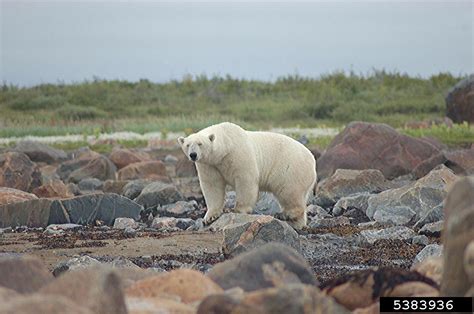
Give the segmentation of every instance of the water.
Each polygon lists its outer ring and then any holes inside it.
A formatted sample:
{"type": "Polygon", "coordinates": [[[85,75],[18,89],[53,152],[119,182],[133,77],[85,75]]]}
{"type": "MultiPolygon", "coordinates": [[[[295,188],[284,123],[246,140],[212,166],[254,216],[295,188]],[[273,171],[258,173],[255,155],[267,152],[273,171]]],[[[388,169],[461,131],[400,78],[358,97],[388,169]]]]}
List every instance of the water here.
{"type": "Polygon", "coordinates": [[[425,77],[445,70],[459,75],[473,72],[473,6],[472,1],[420,2],[395,1],[291,3],[182,3],[95,1],[3,1],[0,9],[1,31],[1,47],[0,80],[26,86],[46,82],[73,82],[96,77],[134,81],[144,78],[158,82],[180,79],[186,74],[229,75],[241,78],[271,80],[283,75],[297,74],[314,77],[337,70],[353,71],[366,74],[375,68],[402,72],[425,77]]]}

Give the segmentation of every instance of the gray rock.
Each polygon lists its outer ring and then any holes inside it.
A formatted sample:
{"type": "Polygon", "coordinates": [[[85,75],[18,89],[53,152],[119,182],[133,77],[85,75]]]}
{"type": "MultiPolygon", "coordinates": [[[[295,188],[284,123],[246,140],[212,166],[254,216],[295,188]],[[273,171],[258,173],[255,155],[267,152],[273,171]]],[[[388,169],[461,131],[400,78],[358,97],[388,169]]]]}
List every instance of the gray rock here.
{"type": "Polygon", "coordinates": [[[113,226],[114,229],[123,229],[130,228],[134,229],[138,228],[138,223],[132,218],[119,217],[115,219],[113,226]]]}
{"type": "Polygon", "coordinates": [[[102,263],[98,260],[89,256],[85,255],[83,256],[77,257],[58,263],[53,270],[53,275],[56,277],[63,273],[67,271],[74,270],[83,269],[96,266],[100,266],[102,263]]]}
{"type": "Polygon", "coordinates": [[[348,217],[342,216],[338,216],[340,217],[328,218],[318,218],[312,219],[310,223],[308,225],[309,228],[330,228],[338,226],[349,225],[350,221],[348,217]]]}
{"type": "Polygon", "coordinates": [[[83,225],[93,224],[98,220],[102,221],[107,225],[112,225],[115,219],[121,217],[126,217],[138,220],[143,207],[136,203],[126,198],[116,194],[90,194],[69,199],[61,200],[56,200],[51,204],[49,218],[49,224],[54,223],[75,223],[83,225]]]}
{"type": "Polygon", "coordinates": [[[412,244],[417,245],[423,245],[425,246],[429,244],[429,240],[427,236],[423,235],[419,235],[412,238],[412,244]]]}
{"type": "Polygon", "coordinates": [[[346,211],[352,209],[357,209],[361,210],[365,213],[367,209],[368,205],[368,200],[371,194],[367,193],[360,193],[349,196],[340,198],[334,206],[332,213],[336,216],[342,215],[346,211]]]}
{"type": "Polygon", "coordinates": [[[96,178],[86,178],[84,179],[83,179],[77,184],[78,188],[82,191],[92,191],[101,190],[103,186],[103,182],[100,180],[96,178]]]}
{"type": "Polygon", "coordinates": [[[317,205],[312,204],[307,207],[307,213],[308,217],[312,217],[327,218],[332,217],[326,210],[321,207],[317,205]]]}
{"type": "Polygon", "coordinates": [[[431,171],[428,175],[411,184],[395,189],[388,190],[376,195],[371,196],[368,201],[367,216],[373,218],[376,212],[380,210],[388,211],[399,206],[404,206],[408,207],[416,213],[415,218],[418,219],[422,217],[435,207],[441,204],[446,196],[449,184],[457,180],[457,176],[449,169],[444,166],[440,166],[431,171]]]}
{"type": "Polygon", "coordinates": [[[444,221],[437,221],[437,222],[425,224],[419,231],[418,233],[423,235],[436,237],[440,237],[444,227],[444,221]]]}
{"type": "Polygon", "coordinates": [[[146,208],[152,208],[156,207],[160,205],[165,205],[175,203],[179,201],[183,201],[184,199],[183,195],[180,193],[174,185],[169,184],[161,182],[153,182],[146,186],[135,200],[138,204],[142,205],[146,208]]]}
{"type": "Polygon", "coordinates": [[[378,230],[364,230],[360,232],[358,242],[361,244],[374,244],[378,240],[386,239],[391,240],[409,240],[413,238],[417,234],[413,230],[407,227],[403,226],[395,226],[384,229],[378,230]]]}
{"type": "Polygon", "coordinates": [[[444,207],[443,203],[442,203],[430,210],[426,213],[415,223],[414,228],[420,228],[424,226],[426,224],[439,221],[444,219],[444,215],[443,208],[444,207]]]}
{"type": "Polygon", "coordinates": [[[109,265],[114,268],[121,268],[136,269],[140,269],[140,267],[128,259],[120,256],[113,259],[113,260],[105,264],[109,265]]]}
{"type": "MultiPolygon", "coordinates": [[[[261,192],[257,201],[253,209],[252,213],[256,214],[269,215],[273,215],[282,211],[278,202],[278,201],[272,193],[266,192],[261,192]]],[[[224,207],[227,208],[232,209],[235,207],[236,199],[236,195],[235,191],[228,191],[226,195],[224,207]]]]}
{"type": "Polygon", "coordinates": [[[96,178],[102,181],[105,181],[109,179],[115,179],[117,170],[115,165],[107,158],[101,155],[97,157],[89,160],[83,165],[71,172],[68,177],[68,182],[77,183],[84,179],[89,178],[96,178]]]}
{"type": "Polygon", "coordinates": [[[240,255],[234,258],[215,265],[208,274],[209,277],[224,289],[230,289],[235,287],[239,287],[246,291],[253,291],[278,285],[284,285],[290,283],[302,283],[312,285],[317,285],[316,276],[307,262],[299,253],[292,248],[280,243],[268,243],[240,255]]]}
{"type": "Polygon", "coordinates": [[[361,170],[337,169],[332,176],[322,181],[318,184],[317,191],[318,205],[325,207],[334,205],[340,198],[359,193],[377,193],[385,190],[390,187],[381,171],[372,169],[361,170]]]}
{"type": "Polygon", "coordinates": [[[376,211],[373,217],[374,220],[379,222],[383,224],[394,225],[405,225],[410,222],[411,222],[413,218],[416,214],[413,210],[406,206],[395,206],[391,207],[385,207],[381,209],[376,211]]]}
{"type": "Polygon", "coordinates": [[[139,196],[142,191],[147,185],[151,183],[151,181],[144,179],[137,179],[139,180],[134,180],[129,182],[124,186],[121,194],[126,197],[133,200],[137,197],[139,196]]]}
{"type": "Polygon", "coordinates": [[[426,246],[415,256],[414,263],[414,265],[424,261],[425,260],[430,257],[437,257],[442,256],[443,251],[443,247],[442,245],[434,244],[430,244],[426,246]]]}
{"type": "Polygon", "coordinates": [[[366,216],[365,211],[355,208],[353,208],[344,212],[343,216],[348,217],[350,221],[351,224],[357,225],[357,224],[370,221],[370,219],[366,216]]]}
{"type": "Polygon", "coordinates": [[[169,154],[164,158],[164,162],[166,163],[175,164],[178,162],[178,158],[174,157],[176,156],[170,155],[169,154]]]}
{"type": "Polygon", "coordinates": [[[163,231],[172,231],[185,230],[191,227],[194,223],[193,219],[185,218],[163,217],[155,217],[151,224],[151,228],[154,228],[163,231]]]}
{"type": "Polygon", "coordinates": [[[32,161],[37,162],[53,163],[63,161],[68,158],[66,153],[62,150],[53,148],[47,145],[38,142],[30,141],[21,141],[11,150],[13,151],[20,152],[26,154],[32,161]]]}
{"type": "Polygon", "coordinates": [[[28,256],[17,256],[8,254],[10,255],[0,255],[0,286],[14,290],[20,293],[31,293],[36,291],[53,280],[53,276],[40,259],[28,256]]]}
{"type": "Polygon", "coordinates": [[[83,226],[78,224],[68,223],[64,223],[66,224],[52,224],[48,225],[43,233],[50,235],[54,235],[63,234],[65,231],[70,230],[77,230],[83,228],[83,226]]]}
{"type": "Polygon", "coordinates": [[[297,250],[300,250],[300,242],[297,232],[288,224],[270,216],[261,216],[252,222],[229,225],[223,229],[223,253],[228,256],[235,256],[241,253],[260,246],[266,243],[273,242],[278,242],[292,247],[297,250]]]}
{"type": "Polygon", "coordinates": [[[240,224],[244,223],[252,222],[263,216],[264,215],[252,215],[240,213],[224,213],[215,221],[208,227],[212,231],[221,231],[227,226],[234,224],[240,224]]]}
{"type": "Polygon", "coordinates": [[[178,217],[186,217],[192,212],[196,210],[197,210],[198,206],[197,202],[193,200],[188,202],[186,201],[179,201],[173,204],[166,205],[159,208],[158,207],[158,211],[159,215],[161,215],[180,218],[178,217]]]}

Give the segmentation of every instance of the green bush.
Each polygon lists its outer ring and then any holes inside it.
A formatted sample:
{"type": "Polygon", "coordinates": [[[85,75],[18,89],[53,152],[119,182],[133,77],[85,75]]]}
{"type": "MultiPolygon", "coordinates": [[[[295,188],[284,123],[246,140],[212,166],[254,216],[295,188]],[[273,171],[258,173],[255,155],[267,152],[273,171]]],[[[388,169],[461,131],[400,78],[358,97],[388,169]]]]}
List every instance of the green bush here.
{"type": "Polygon", "coordinates": [[[48,96],[44,95],[39,95],[33,98],[27,97],[20,97],[11,102],[9,107],[14,110],[20,111],[39,110],[51,109],[55,109],[65,104],[65,100],[63,96],[57,95],[48,96]]]}
{"type": "Polygon", "coordinates": [[[107,114],[103,111],[97,108],[93,107],[84,107],[68,104],[60,108],[56,111],[57,115],[63,119],[75,121],[84,120],[91,120],[100,118],[104,118],[107,114]]]}

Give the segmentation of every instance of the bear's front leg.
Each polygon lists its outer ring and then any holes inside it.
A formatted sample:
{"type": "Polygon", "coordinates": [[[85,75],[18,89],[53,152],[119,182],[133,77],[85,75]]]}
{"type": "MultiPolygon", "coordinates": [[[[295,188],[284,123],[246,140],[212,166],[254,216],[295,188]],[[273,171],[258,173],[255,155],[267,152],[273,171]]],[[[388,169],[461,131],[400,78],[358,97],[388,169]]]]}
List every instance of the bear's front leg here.
{"type": "Polygon", "coordinates": [[[235,212],[244,213],[251,213],[257,201],[259,189],[258,185],[256,181],[245,179],[237,179],[235,184],[236,198],[236,204],[234,210],[235,212]]]}
{"type": "Polygon", "coordinates": [[[214,167],[207,165],[196,163],[201,189],[206,202],[207,211],[204,217],[204,224],[208,225],[215,221],[223,213],[223,209],[225,196],[225,189],[226,185],[225,181],[218,171],[214,167]]]}

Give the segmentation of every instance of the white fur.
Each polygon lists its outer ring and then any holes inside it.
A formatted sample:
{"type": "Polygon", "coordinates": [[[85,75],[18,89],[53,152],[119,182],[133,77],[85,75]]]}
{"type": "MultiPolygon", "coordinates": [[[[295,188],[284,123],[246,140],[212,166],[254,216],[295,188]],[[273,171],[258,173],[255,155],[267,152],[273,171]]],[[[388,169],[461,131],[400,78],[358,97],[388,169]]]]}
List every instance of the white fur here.
{"type": "Polygon", "coordinates": [[[265,191],[272,192],[278,200],[284,212],[279,217],[286,220],[296,228],[299,229],[306,225],[306,203],[316,181],[316,163],[313,155],[305,146],[289,137],[275,133],[246,131],[239,126],[231,123],[226,122],[211,126],[191,135],[186,138],[180,137],[178,141],[187,157],[192,153],[196,153],[196,165],[201,187],[208,209],[204,219],[206,223],[210,223],[221,215],[223,209],[226,185],[232,186],[236,192],[236,212],[250,213],[257,200],[259,191],[265,191]]]}

